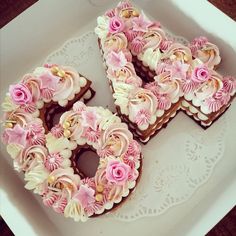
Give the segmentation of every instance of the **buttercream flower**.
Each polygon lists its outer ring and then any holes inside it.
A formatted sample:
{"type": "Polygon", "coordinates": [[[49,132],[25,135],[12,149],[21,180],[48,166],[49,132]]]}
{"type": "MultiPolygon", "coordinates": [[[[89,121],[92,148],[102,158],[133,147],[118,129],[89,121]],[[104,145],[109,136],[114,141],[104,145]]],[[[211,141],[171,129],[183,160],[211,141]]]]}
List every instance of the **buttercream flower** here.
{"type": "Polygon", "coordinates": [[[102,136],[101,150],[102,149],[110,149],[113,153],[114,156],[120,156],[126,152],[128,148],[129,144],[132,139],[132,135],[125,124],[121,123],[122,124],[113,124],[105,130],[105,131],[102,136]]]}
{"type": "Polygon", "coordinates": [[[171,65],[163,62],[159,63],[158,62],[156,69],[155,68],[156,75],[158,75],[162,73],[167,71],[170,66],[171,65]]]}
{"type": "Polygon", "coordinates": [[[50,173],[47,179],[47,185],[48,190],[52,190],[52,189],[60,194],[62,194],[62,191],[65,191],[63,192],[70,195],[67,196],[71,196],[71,194],[73,194],[77,191],[77,187],[80,181],[80,177],[79,176],[74,174],[74,172],[72,168],[68,168],[62,169],[63,168],[58,168],[56,169],[50,173]]]}
{"type": "Polygon", "coordinates": [[[160,44],[160,49],[163,51],[167,50],[173,43],[173,41],[169,40],[162,40],[160,44]]]}
{"type": "Polygon", "coordinates": [[[122,19],[118,17],[114,16],[115,17],[110,18],[109,23],[109,32],[113,34],[117,33],[122,32],[122,31],[124,28],[124,23],[122,19]]]}
{"type": "Polygon", "coordinates": [[[211,112],[215,112],[219,110],[222,106],[221,101],[218,99],[211,97],[209,98],[207,98],[204,103],[206,104],[211,112]]]}
{"type": "Polygon", "coordinates": [[[81,83],[80,85],[81,79],[81,78],[77,71],[73,68],[69,66],[62,66],[56,69],[59,71],[57,73],[61,72],[62,80],[61,78],[58,84],[57,84],[55,92],[54,91],[52,100],[59,103],[59,105],[64,106],[66,105],[68,101],[68,97],[74,96],[78,91],[78,87],[80,92],[81,83]]]}
{"type": "Polygon", "coordinates": [[[106,170],[106,177],[109,182],[114,183],[118,185],[124,185],[127,180],[128,180],[129,174],[131,170],[130,166],[124,163],[114,160],[110,160],[108,163],[106,170]]]}
{"type": "Polygon", "coordinates": [[[149,49],[150,48],[155,49],[159,49],[161,42],[166,39],[165,32],[160,28],[157,29],[152,31],[150,31],[146,32],[143,36],[144,39],[146,43],[143,50],[149,49]]]}
{"type": "Polygon", "coordinates": [[[187,76],[184,80],[183,78],[181,83],[182,85],[182,89],[184,93],[190,93],[194,91],[197,87],[200,84],[192,80],[190,76],[187,76]]]}
{"type": "Polygon", "coordinates": [[[169,59],[172,61],[180,60],[180,61],[188,64],[192,62],[192,57],[191,50],[187,47],[179,43],[173,43],[164,53],[162,59],[162,60],[169,59]]]}
{"type": "Polygon", "coordinates": [[[35,167],[39,165],[42,165],[44,161],[45,161],[48,154],[47,149],[43,146],[38,145],[34,145],[24,149],[21,153],[21,154],[16,157],[14,163],[18,170],[22,170],[26,172],[28,172],[35,167]]]}
{"type": "Polygon", "coordinates": [[[27,126],[28,132],[29,130],[27,137],[28,140],[31,145],[44,145],[45,143],[45,136],[44,132],[45,132],[41,122],[34,121],[34,122],[29,123],[27,126]]]}
{"type": "Polygon", "coordinates": [[[80,221],[85,222],[87,220],[87,216],[85,214],[84,209],[80,204],[77,199],[73,199],[73,197],[68,203],[65,208],[64,211],[64,216],[68,218],[69,217],[73,218],[76,221],[80,221]]]}
{"type": "Polygon", "coordinates": [[[176,78],[172,77],[172,73],[168,71],[166,71],[154,77],[155,81],[157,82],[158,88],[158,93],[159,95],[166,94],[171,100],[171,102],[176,103],[179,98],[182,95],[181,82],[179,79],[174,79],[176,78]]]}
{"type": "Polygon", "coordinates": [[[193,55],[194,58],[198,58],[199,59],[210,68],[213,69],[214,67],[215,66],[219,64],[221,60],[220,53],[218,48],[216,45],[209,42],[208,41],[206,42],[203,41],[196,44],[191,45],[190,49],[191,48],[193,55]]]}
{"type": "Polygon", "coordinates": [[[151,118],[151,114],[149,110],[143,109],[142,109],[139,111],[138,112],[135,117],[135,123],[140,126],[141,125],[143,125],[148,124],[151,118]]]}
{"type": "Polygon", "coordinates": [[[12,99],[15,104],[20,105],[28,104],[32,102],[32,95],[28,87],[21,83],[20,84],[12,85],[10,85],[9,91],[12,99]]]}
{"type": "Polygon", "coordinates": [[[63,160],[62,156],[58,153],[54,153],[47,155],[47,156],[44,162],[45,167],[50,171],[52,171],[60,167],[63,161],[63,160]]]}
{"type": "Polygon", "coordinates": [[[199,36],[201,37],[198,37],[194,39],[193,40],[190,45],[190,47],[194,45],[198,47],[199,48],[205,45],[208,41],[209,40],[205,37],[203,36],[199,36]]]}
{"type": "Polygon", "coordinates": [[[16,124],[12,129],[8,128],[5,131],[5,132],[8,136],[8,143],[13,143],[18,144],[24,146],[26,145],[27,141],[27,139],[28,131],[23,128],[18,124],[16,124]]]}
{"type": "Polygon", "coordinates": [[[129,145],[128,149],[128,153],[137,156],[135,155],[139,155],[141,152],[141,147],[139,143],[137,141],[133,140],[129,145]]]}
{"type": "Polygon", "coordinates": [[[97,27],[95,28],[95,32],[98,36],[98,37],[102,39],[106,37],[108,33],[109,19],[109,17],[107,16],[99,16],[97,19],[97,27]]]}
{"type": "Polygon", "coordinates": [[[41,93],[41,87],[42,85],[40,79],[38,78],[33,74],[34,75],[30,74],[26,74],[23,78],[22,83],[29,89],[32,96],[32,102],[35,103],[40,99],[41,93]]]}
{"type": "MultiPolygon", "coordinates": [[[[72,140],[76,140],[80,139],[81,136],[83,132],[83,130],[81,127],[81,116],[80,116],[77,114],[82,112],[74,111],[70,110],[70,111],[63,113],[60,118],[60,123],[62,127],[66,130],[68,130],[65,132],[68,132],[68,137],[72,140]]],[[[73,106],[73,110],[75,110],[74,108],[73,106]]]]}
{"type": "Polygon", "coordinates": [[[218,91],[214,94],[214,98],[219,99],[222,105],[224,105],[228,104],[229,101],[231,96],[230,97],[230,93],[224,88],[226,87],[224,87],[218,91]]]}
{"type": "Polygon", "coordinates": [[[52,133],[54,137],[59,138],[63,135],[63,126],[62,128],[61,124],[59,124],[55,125],[51,130],[51,134],[52,133]]]}
{"type": "Polygon", "coordinates": [[[215,72],[213,72],[210,78],[206,82],[202,83],[200,87],[196,88],[198,89],[194,91],[195,96],[199,99],[202,100],[212,97],[213,95],[223,87],[222,77],[218,74],[215,72]]]}
{"type": "Polygon", "coordinates": [[[129,165],[132,169],[135,168],[136,163],[138,162],[140,157],[140,153],[136,154],[128,151],[124,156],[123,159],[125,164],[129,165]]]}
{"type": "Polygon", "coordinates": [[[206,65],[202,64],[203,65],[196,66],[193,70],[191,78],[192,80],[199,83],[207,81],[210,77],[211,75],[209,69],[206,65]]]}
{"type": "Polygon", "coordinates": [[[97,142],[97,141],[99,138],[101,134],[101,133],[98,129],[94,130],[90,127],[89,127],[85,129],[83,134],[82,136],[86,138],[89,142],[93,142],[93,143],[97,142]]]}
{"type": "Polygon", "coordinates": [[[44,166],[45,165],[37,165],[28,172],[25,173],[25,178],[24,178],[27,183],[26,182],[25,188],[29,190],[34,190],[35,194],[36,193],[42,194],[42,193],[44,189],[44,183],[46,180],[49,174],[49,173],[44,166]]]}
{"type": "Polygon", "coordinates": [[[53,205],[52,204],[52,208],[54,209],[54,211],[60,214],[64,213],[65,207],[66,207],[68,202],[66,197],[64,197],[63,195],[58,199],[57,199],[53,205]]]}
{"type": "Polygon", "coordinates": [[[104,53],[110,51],[115,51],[117,52],[121,50],[126,49],[128,44],[127,39],[124,33],[115,33],[117,34],[113,34],[105,38],[104,41],[100,41],[102,42],[102,47],[104,51],[104,53]]]}
{"type": "Polygon", "coordinates": [[[130,44],[130,48],[133,54],[134,53],[136,55],[137,55],[142,52],[143,48],[146,43],[143,37],[139,36],[138,36],[134,38],[130,44]]]}
{"type": "Polygon", "coordinates": [[[170,66],[169,67],[170,72],[171,70],[172,76],[172,77],[181,79],[185,79],[186,78],[186,74],[188,70],[189,66],[188,64],[182,63],[179,61],[174,61],[172,65],[170,66]]]}
{"type": "Polygon", "coordinates": [[[54,75],[49,71],[39,76],[39,78],[41,81],[41,85],[42,95],[45,99],[49,99],[52,98],[54,92],[55,92],[60,79],[59,77],[54,75]]]}
{"type": "Polygon", "coordinates": [[[110,68],[108,68],[107,73],[108,78],[112,80],[113,79],[117,80],[115,81],[120,81],[125,82],[126,80],[127,79],[131,77],[135,77],[136,75],[136,73],[134,67],[132,63],[128,62],[124,67],[120,68],[116,69],[118,70],[113,70],[110,68]]]}
{"type": "Polygon", "coordinates": [[[110,18],[114,17],[116,14],[116,9],[111,9],[109,11],[108,9],[105,13],[105,16],[108,16],[110,18]]]}
{"type": "Polygon", "coordinates": [[[11,112],[17,109],[17,105],[13,102],[10,96],[10,95],[7,94],[7,96],[5,96],[5,98],[2,104],[1,105],[3,111],[6,112],[11,112]]]}
{"type": "Polygon", "coordinates": [[[148,31],[148,27],[152,25],[152,23],[146,16],[143,12],[138,16],[140,17],[136,17],[132,19],[133,26],[133,30],[136,31],[146,32],[148,31]]]}
{"type": "Polygon", "coordinates": [[[156,98],[158,98],[157,103],[157,109],[164,110],[166,110],[170,108],[171,106],[171,100],[169,96],[167,95],[169,94],[161,94],[156,98]]]}
{"type": "Polygon", "coordinates": [[[235,93],[236,89],[236,78],[235,78],[231,76],[225,76],[222,81],[223,81],[223,86],[226,92],[227,91],[229,93],[235,93]]]}
{"type": "Polygon", "coordinates": [[[72,148],[71,147],[71,145],[68,139],[63,136],[59,138],[57,138],[50,133],[49,132],[46,136],[46,146],[48,149],[50,153],[60,152],[66,149],[72,148]]]}
{"type": "Polygon", "coordinates": [[[118,9],[120,10],[130,8],[132,7],[132,3],[131,5],[130,1],[126,0],[124,1],[122,1],[118,3],[117,8],[118,9]]]}
{"type": "Polygon", "coordinates": [[[108,67],[110,67],[112,70],[116,70],[122,68],[127,64],[127,60],[123,52],[121,51],[117,53],[114,51],[112,51],[107,55],[106,60],[108,67]]]}
{"type": "Polygon", "coordinates": [[[21,154],[23,149],[25,148],[21,145],[13,143],[11,143],[7,145],[6,148],[7,151],[10,156],[14,159],[18,158],[21,154]]]}
{"type": "Polygon", "coordinates": [[[82,207],[85,208],[89,206],[89,205],[94,203],[95,201],[95,196],[94,198],[95,190],[85,185],[81,185],[79,188],[79,189],[76,193],[73,198],[78,200],[82,207]]]}
{"type": "MultiPolygon", "coordinates": [[[[127,37],[128,42],[131,42],[135,37],[140,36],[140,34],[139,36],[140,32],[137,32],[130,29],[131,30],[127,30],[124,32],[126,37],[127,37]]],[[[143,33],[142,34],[143,36],[143,33]]]]}
{"type": "Polygon", "coordinates": [[[86,110],[86,106],[83,102],[79,101],[75,102],[77,103],[74,103],[73,107],[73,111],[78,112],[76,113],[81,113],[81,112],[86,110]]]}
{"type": "Polygon", "coordinates": [[[59,195],[51,191],[48,192],[43,195],[43,202],[45,206],[50,207],[59,199],[59,195]]]}
{"type": "Polygon", "coordinates": [[[141,109],[148,110],[149,110],[151,115],[152,115],[155,113],[156,109],[157,99],[155,95],[150,91],[146,89],[139,88],[131,92],[130,95],[130,100],[129,104],[130,118],[134,120],[136,116],[136,115],[141,109]]]}
{"type": "Polygon", "coordinates": [[[100,115],[96,112],[96,110],[91,108],[86,110],[81,113],[82,117],[82,126],[87,127],[89,127],[93,129],[94,130],[98,129],[97,128],[98,123],[100,119],[100,115]]]}

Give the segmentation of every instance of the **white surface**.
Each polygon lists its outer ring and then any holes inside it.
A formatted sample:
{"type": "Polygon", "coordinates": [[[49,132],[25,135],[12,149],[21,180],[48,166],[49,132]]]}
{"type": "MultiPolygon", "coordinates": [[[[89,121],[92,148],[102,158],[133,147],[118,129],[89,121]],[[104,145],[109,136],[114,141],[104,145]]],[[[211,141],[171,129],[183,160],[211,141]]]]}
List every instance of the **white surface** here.
{"type": "MultiPolygon", "coordinates": [[[[125,235],[131,234],[141,235],[143,229],[147,235],[190,235],[197,236],[205,234],[235,203],[236,189],[236,148],[232,139],[236,130],[235,123],[232,123],[226,138],[224,156],[215,168],[209,181],[204,185],[185,203],[174,207],[161,216],[141,219],[130,223],[121,222],[114,219],[109,219],[109,224],[106,224],[106,218],[96,219],[84,224],[75,223],[62,217],[43,207],[35,197],[23,188],[23,184],[8,163],[12,162],[1,145],[1,192],[1,214],[16,235],[63,235],[68,234],[79,235],[84,232],[90,235],[108,235],[121,233],[125,235]]],[[[8,86],[35,65],[43,61],[48,54],[58,48],[68,39],[79,33],[83,33],[87,28],[81,26],[92,20],[110,6],[102,6],[107,0],[102,0],[99,7],[91,6],[86,0],[71,0],[67,1],[57,0],[41,0],[1,30],[1,93],[6,90],[8,86]]],[[[143,0],[137,2],[148,13],[162,22],[167,28],[176,33],[190,39],[198,35],[206,35],[220,47],[223,58],[221,66],[221,71],[236,75],[236,69],[234,65],[236,58],[236,38],[231,37],[236,34],[235,22],[213,7],[207,1],[186,1],[182,0],[166,1],[143,0]]],[[[235,117],[236,107],[234,103],[226,116],[226,120],[231,120],[235,117]]],[[[99,1],[91,0],[94,4],[99,1]]],[[[178,124],[173,122],[173,126],[178,124]]],[[[91,23],[95,25],[95,21],[91,23]]],[[[109,91],[107,86],[106,91],[109,91]]]]}

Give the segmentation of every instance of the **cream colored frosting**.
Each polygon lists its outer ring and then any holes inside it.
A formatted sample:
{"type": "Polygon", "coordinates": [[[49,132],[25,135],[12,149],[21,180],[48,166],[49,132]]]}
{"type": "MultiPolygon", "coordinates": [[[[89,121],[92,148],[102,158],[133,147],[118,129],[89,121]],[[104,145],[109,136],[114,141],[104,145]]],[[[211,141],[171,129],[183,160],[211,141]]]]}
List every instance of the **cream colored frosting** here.
{"type": "Polygon", "coordinates": [[[215,45],[209,42],[207,42],[207,43],[203,45],[204,46],[195,52],[194,57],[196,57],[202,61],[204,63],[208,65],[208,67],[212,68],[212,69],[221,62],[221,59],[218,47],[215,45]]]}
{"type": "Polygon", "coordinates": [[[173,43],[164,54],[163,53],[162,59],[169,59],[173,61],[178,60],[185,63],[190,63],[190,65],[192,61],[192,57],[191,50],[187,47],[179,43],[173,43]]]}
{"type": "Polygon", "coordinates": [[[42,185],[47,178],[49,174],[49,172],[45,169],[44,165],[40,164],[42,165],[38,165],[33,168],[28,172],[25,173],[25,178],[24,178],[27,183],[26,182],[25,188],[29,190],[34,190],[34,193],[42,194],[43,189],[43,185],[42,185]]]}
{"type": "Polygon", "coordinates": [[[157,66],[157,65],[160,60],[162,56],[162,54],[159,49],[147,48],[144,52],[143,54],[139,54],[138,58],[144,63],[144,65],[150,66],[148,67],[152,70],[155,70],[157,66]]]}
{"type": "Polygon", "coordinates": [[[99,37],[100,38],[102,39],[106,37],[108,33],[109,17],[105,16],[99,16],[97,19],[97,27],[95,28],[95,32],[99,37]]]}
{"type": "Polygon", "coordinates": [[[124,33],[118,33],[109,36],[101,40],[103,50],[106,54],[107,51],[115,50],[113,51],[118,51],[118,52],[122,50],[122,49],[126,49],[128,45],[127,39],[124,33]]]}

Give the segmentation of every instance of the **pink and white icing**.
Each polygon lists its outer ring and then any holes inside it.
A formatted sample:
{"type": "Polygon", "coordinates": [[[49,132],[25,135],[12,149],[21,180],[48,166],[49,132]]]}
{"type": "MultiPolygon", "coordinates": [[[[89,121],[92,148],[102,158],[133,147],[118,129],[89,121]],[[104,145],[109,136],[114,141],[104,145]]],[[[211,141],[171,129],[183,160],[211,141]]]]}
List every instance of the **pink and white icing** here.
{"type": "MultiPolygon", "coordinates": [[[[5,113],[5,120],[9,123],[13,124],[18,123],[23,127],[27,126],[28,123],[33,123],[36,118],[40,116],[40,109],[43,108],[44,104],[53,101],[57,103],[62,106],[66,106],[68,102],[74,98],[76,94],[80,91],[82,87],[86,86],[87,80],[79,75],[74,68],[66,66],[52,65],[46,65],[43,67],[38,67],[32,72],[34,73],[24,75],[22,79],[19,83],[11,85],[2,106],[5,113]]],[[[35,140],[32,140],[33,144],[42,144],[43,140],[43,135],[41,133],[34,130],[31,132],[32,127],[28,128],[35,140]]]]}
{"type": "Polygon", "coordinates": [[[232,77],[222,77],[212,69],[219,64],[221,59],[219,54],[219,50],[217,46],[209,42],[207,38],[201,37],[194,39],[192,43],[187,46],[178,42],[174,42],[168,39],[164,31],[159,23],[151,20],[141,11],[136,8],[128,1],[122,1],[117,7],[107,12],[102,18],[111,23],[116,22],[112,30],[108,23],[105,28],[104,20],[102,23],[99,16],[97,23],[98,24],[95,30],[98,36],[107,70],[107,76],[110,81],[116,105],[121,113],[127,116],[131,122],[136,124],[140,130],[145,130],[167,111],[174,104],[183,98],[192,102],[194,106],[199,107],[202,113],[207,114],[218,111],[223,106],[227,104],[236,91],[235,86],[235,79],[232,77]],[[137,75],[134,66],[130,60],[130,56],[138,58],[142,65],[148,67],[147,72],[152,71],[157,74],[153,78],[154,82],[144,84],[137,75]],[[101,38],[99,31],[103,27],[103,33],[101,38]],[[130,53],[126,52],[130,49],[130,53]]]}
{"type": "Polygon", "coordinates": [[[205,37],[201,36],[201,37],[196,38],[190,43],[190,47],[193,57],[199,59],[210,68],[212,69],[220,63],[221,61],[220,53],[218,47],[214,44],[208,41],[209,40],[205,37]]]}
{"type": "MultiPolygon", "coordinates": [[[[36,118],[30,122],[26,120],[22,123],[23,116],[20,121],[14,118],[14,123],[5,123],[9,126],[4,130],[2,138],[6,145],[7,151],[13,159],[15,170],[24,172],[26,184],[25,188],[32,190],[37,194],[41,195],[45,206],[52,208],[56,212],[62,214],[66,217],[70,217],[77,221],[86,221],[90,216],[102,214],[104,211],[112,208],[114,203],[118,203],[129,194],[130,190],[134,188],[138,177],[141,159],[141,149],[139,144],[133,140],[133,135],[128,129],[127,125],[121,122],[120,118],[113,114],[108,110],[101,107],[87,107],[83,102],[78,102],[73,105],[73,109],[64,113],[61,117],[59,124],[52,128],[51,132],[46,135],[40,119],[36,118]],[[96,151],[100,158],[98,168],[94,177],[84,179],[71,168],[71,157],[73,152],[79,145],[88,145],[96,151]]],[[[16,92],[17,101],[25,99],[27,102],[29,97],[28,92],[25,88],[19,87],[21,90],[16,92]]]]}

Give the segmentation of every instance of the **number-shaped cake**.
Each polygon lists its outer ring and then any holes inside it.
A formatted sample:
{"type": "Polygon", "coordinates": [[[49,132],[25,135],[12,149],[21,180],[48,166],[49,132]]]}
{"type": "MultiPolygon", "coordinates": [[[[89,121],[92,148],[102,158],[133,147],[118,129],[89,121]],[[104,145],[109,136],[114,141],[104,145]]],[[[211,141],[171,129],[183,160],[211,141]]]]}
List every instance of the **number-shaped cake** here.
{"type": "Polygon", "coordinates": [[[124,1],[119,3],[117,7],[108,11],[97,19],[98,24],[95,31],[98,36],[99,47],[103,56],[106,72],[114,98],[117,111],[119,115],[129,126],[133,133],[140,141],[144,143],[148,142],[150,138],[159,132],[176,115],[179,110],[182,110],[191,117],[204,128],[208,127],[223,114],[230,105],[235,96],[236,88],[236,80],[231,76],[222,76],[214,70],[221,60],[218,47],[210,42],[204,37],[195,38],[188,46],[169,40],[159,22],[152,21],[141,11],[135,7],[128,1],[124,1]]]}
{"type": "Polygon", "coordinates": [[[15,169],[24,173],[26,183],[25,188],[29,189],[42,196],[44,204],[67,217],[71,217],[76,221],[85,221],[89,218],[105,213],[120,205],[125,198],[133,191],[141,174],[141,152],[140,145],[135,141],[126,124],[121,122],[120,118],[113,114],[107,109],[100,107],[88,107],[81,101],[75,102],[79,99],[85,101],[90,100],[95,93],[90,86],[91,82],[80,75],[71,67],[55,65],[46,65],[46,67],[37,67],[33,73],[25,75],[19,83],[11,85],[2,105],[5,112],[4,117],[5,128],[2,135],[2,139],[6,146],[7,151],[13,159],[15,169]]]}

